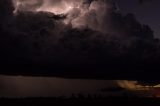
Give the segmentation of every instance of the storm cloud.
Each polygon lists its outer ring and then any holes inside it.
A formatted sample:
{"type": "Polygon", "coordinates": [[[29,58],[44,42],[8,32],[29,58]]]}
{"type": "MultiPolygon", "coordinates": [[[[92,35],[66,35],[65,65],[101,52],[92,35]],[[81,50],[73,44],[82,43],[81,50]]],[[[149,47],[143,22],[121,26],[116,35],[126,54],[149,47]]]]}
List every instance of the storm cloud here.
{"type": "MultiPolygon", "coordinates": [[[[42,0],[34,2],[30,0],[27,1],[23,0],[14,0],[12,5],[12,2],[8,0],[8,3],[2,3],[3,5],[0,10],[0,14],[6,14],[4,15],[0,15],[2,17],[7,17],[7,21],[1,20],[1,23],[5,23],[1,27],[3,26],[3,30],[1,30],[1,34],[5,36],[1,36],[1,55],[1,62],[9,64],[53,64],[68,65],[73,66],[73,65],[94,67],[91,65],[97,66],[101,64],[105,65],[113,64],[111,65],[130,64],[142,64],[140,63],[155,64],[159,59],[159,40],[154,38],[153,31],[149,26],[140,24],[136,19],[133,14],[122,15],[117,9],[114,3],[110,0],[94,0],[89,2],[81,1],[75,1],[71,0],[66,2],[67,1],[52,0],[52,2],[49,0],[42,0]],[[59,10],[61,6],[63,11],[58,13],[54,10],[59,10]],[[68,2],[67,6],[63,5],[68,2]]],[[[2,1],[7,2],[4,0],[0,0],[2,1]]]]}

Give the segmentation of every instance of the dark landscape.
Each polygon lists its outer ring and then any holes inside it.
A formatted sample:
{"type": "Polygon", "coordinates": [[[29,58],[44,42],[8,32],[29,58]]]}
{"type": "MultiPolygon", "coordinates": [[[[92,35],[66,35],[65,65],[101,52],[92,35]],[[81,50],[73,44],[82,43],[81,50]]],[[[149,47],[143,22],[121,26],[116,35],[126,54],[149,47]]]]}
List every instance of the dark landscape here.
{"type": "Polygon", "coordinates": [[[107,98],[71,98],[67,99],[59,98],[32,98],[16,99],[0,99],[0,105],[3,106],[9,106],[13,105],[18,106],[50,106],[57,106],[61,105],[70,106],[102,106],[106,105],[111,106],[119,105],[126,106],[139,106],[137,105],[146,106],[152,106],[159,105],[160,103],[160,99],[158,98],[135,98],[137,97],[130,98],[126,97],[114,98],[111,97],[107,98]]]}

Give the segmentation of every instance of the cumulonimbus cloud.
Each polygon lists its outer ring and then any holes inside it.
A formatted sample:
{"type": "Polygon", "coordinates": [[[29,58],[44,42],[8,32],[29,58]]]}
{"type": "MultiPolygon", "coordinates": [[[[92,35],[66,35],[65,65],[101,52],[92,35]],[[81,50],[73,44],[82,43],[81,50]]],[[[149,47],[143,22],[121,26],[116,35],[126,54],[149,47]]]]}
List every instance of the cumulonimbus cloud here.
{"type": "MultiPolygon", "coordinates": [[[[118,61],[121,61],[129,63],[132,62],[136,64],[138,62],[152,62],[158,61],[159,57],[159,49],[158,40],[154,39],[153,32],[149,27],[150,26],[140,24],[136,19],[133,14],[122,15],[116,8],[114,4],[111,0],[95,0],[86,3],[81,1],[73,2],[73,0],[67,2],[72,4],[77,3],[81,5],[74,5],[67,13],[61,14],[57,14],[52,11],[47,11],[43,5],[47,5],[49,8],[53,8],[57,6],[63,7],[63,1],[53,0],[50,2],[49,0],[31,3],[25,0],[21,0],[21,4],[17,5],[18,7],[14,5],[17,12],[13,14],[13,9],[9,9],[6,7],[13,7],[11,3],[4,6],[0,7],[0,14],[4,13],[8,15],[0,15],[1,17],[5,16],[12,21],[8,24],[5,23],[9,21],[1,21],[6,24],[3,32],[0,33],[7,36],[1,36],[1,48],[3,52],[1,61],[8,63],[26,63],[57,64],[71,64],[69,65],[78,64],[101,64],[114,63],[118,61]],[[45,2],[49,2],[50,3],[44,3],[45,2]]],[[[123,62],[119,62],[119,64],[123,62]]],[[[20,0],[16,1],[19,2],[20,0]]]]}

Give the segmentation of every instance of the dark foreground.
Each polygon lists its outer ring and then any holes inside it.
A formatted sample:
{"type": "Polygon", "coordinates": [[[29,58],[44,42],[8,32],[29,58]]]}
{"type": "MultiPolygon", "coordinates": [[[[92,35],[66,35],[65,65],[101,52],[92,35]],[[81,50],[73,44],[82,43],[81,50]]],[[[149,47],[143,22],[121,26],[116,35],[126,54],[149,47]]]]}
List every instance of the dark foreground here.
{"type": "Polygon", "coordinates": [[[151,106],[160,105],[160,99],[158,98],[96,98],[98,99],[88,98],[84,99],[84,98],[79,99],[75,98],[68,99],[52,98],[26,98],[24,99],[0,99],[0,106],[58,106],[62,105],[65,106],[151,106]]]}

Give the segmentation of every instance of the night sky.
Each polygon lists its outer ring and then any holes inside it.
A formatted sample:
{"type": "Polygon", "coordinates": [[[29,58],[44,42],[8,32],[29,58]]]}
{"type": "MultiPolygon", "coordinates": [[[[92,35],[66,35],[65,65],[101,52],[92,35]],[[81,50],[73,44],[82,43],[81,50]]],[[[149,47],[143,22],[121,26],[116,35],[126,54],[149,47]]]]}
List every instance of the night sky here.
{"type": "Polygon", "coordinates": [[[139,2],[139,0],[115,0],[118,4],[119,7],[121,11],[122,12],[126,14],[127,13],[133,13],[135,14],[137,19],[142,23],[144,24],[148,24],[154,31],[155,36],[159,38],[160,36],[160,30],[159,32],[160,25],[160,21],[159,23],[160,16],[159,12],[160,8],[159,5],[160,1],[158,0],[144,0],[144,2],[142,3],[139,2]]]}
{"type": "Polygon", "coordinates": [[[16,97],[31,96],[61,96],[65,95],[69,96],[73,93],[92,94],[100,94],[120,96],[124,93],[131,95],[142,96],[147,96],[156,95],[151,93],[156,89],[159,89],[160,83],[159,75],[160,53],[160,24],[159,5],[160,1],[156,0],[139,0],[78,0],[8,0],[0,0],[0,59],[0,96],[16,97]],[[112,92],[116,89],[118,91],[116,94],[112,92]]]}

